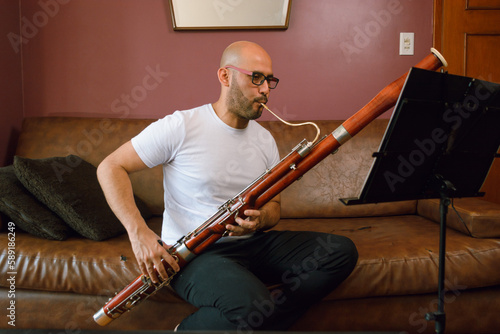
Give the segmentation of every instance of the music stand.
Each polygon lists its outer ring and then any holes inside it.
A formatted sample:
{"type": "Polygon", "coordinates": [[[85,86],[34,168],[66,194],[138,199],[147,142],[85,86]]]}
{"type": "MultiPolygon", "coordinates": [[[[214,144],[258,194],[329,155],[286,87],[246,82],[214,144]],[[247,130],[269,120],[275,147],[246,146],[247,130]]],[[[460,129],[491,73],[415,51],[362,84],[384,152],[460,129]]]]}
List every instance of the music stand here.
{"type": "Polygon", "coordinates": [[[484,196],[480,190],[489,171],[500,145],[500,85],[466,77],[412,68],[407,78],[380,146],[379,151],[373,154],[375,159],[358,198],[340,199],[344,204],[350,205],[408,200],[440,198],[440,239],[438,281],[438,311],[426,314],[426,320],[435,320],[436,333],[444,333],[446,317],[444,310],[444,288],[446,225],[446,216],[451,198],[484,196]]]}

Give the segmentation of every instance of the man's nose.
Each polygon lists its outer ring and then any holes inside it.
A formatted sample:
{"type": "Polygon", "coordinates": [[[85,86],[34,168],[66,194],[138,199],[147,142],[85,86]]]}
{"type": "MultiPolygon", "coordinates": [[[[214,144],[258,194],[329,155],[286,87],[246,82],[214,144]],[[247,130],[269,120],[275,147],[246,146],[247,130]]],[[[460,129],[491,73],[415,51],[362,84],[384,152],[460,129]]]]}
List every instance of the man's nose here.
{"type": "Polygon", "coordinates": [[[259,86],[259,93],[264,94],[267,96],[269,95],[270,90],[269,85],[267,81],[268,80],[264,80],[264,82],[259,86]]]}

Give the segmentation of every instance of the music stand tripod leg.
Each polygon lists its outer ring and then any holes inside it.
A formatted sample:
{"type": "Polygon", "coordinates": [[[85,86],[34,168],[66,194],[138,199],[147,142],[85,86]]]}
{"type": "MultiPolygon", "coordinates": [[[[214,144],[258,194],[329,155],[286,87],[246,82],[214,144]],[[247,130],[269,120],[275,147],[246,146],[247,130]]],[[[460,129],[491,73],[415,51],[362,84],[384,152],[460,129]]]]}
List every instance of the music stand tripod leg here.
{"type": "Polygon", "coordinates": [[[443,179],[441,175],[435,175],[434,186],[436,191],[438,191],[440,195],[440,231],[439,254],[438,285],[438,311],[427,313],[425,317],[428,321],[435,320],[435,333],[444,333],[445,329],[446,315],[444,309],[444,296],[445,292],[444,288],[445,274],[446,237],[446,220],[449,204],[450,206],[450,192],[456,190],[451,182],[443,179]]]}

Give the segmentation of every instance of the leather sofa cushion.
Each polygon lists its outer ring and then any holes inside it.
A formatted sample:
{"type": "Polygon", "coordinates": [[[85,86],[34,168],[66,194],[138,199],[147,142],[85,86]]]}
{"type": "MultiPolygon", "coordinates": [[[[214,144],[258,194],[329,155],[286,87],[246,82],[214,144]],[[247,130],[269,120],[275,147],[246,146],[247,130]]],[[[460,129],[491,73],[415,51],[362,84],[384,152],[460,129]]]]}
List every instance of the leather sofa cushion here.
{"type": "MultiPolygon", "coordinates": [[[[454,205],[449,205],[448,212],[446,219],[446,225],[458,231],[476,238],[496,238],[500,237],[500,210],[496,204],[476,198],[466,198],[462,199],[454,199],[454,205]],[[454,206],[457,212],[453,211],[454,206]]],[[[441,202],[437,199],[431,199],[427,200],[422,200],[418,202],[418,213],[423,216],[435,222],[440,223],[439,206],[441,202]]]]}
{"type": "MultiPolygon", "coordinates": [[[[353,272],[328,298],[340,299],[398,295],[407,295],[436,292],[438,280],[439,225],[419,215],[403,215],[401,216],[349,218],[327,219],[285,219],[278,224],[277,229],[312,230],[344,235],[352,239],[358,249],[359,259],[353,272]]],[[[448,291],[460,292],[460,290],[489,286],[500,283],[500,268],[497,263],[500,252],[500,239],[475,239],[456,231],[447,229],[446,279],[445,286],[448,291]]]]}
{"type": "MultiPolygon", "coordinates": [[[[300,219],[284,219],[277,225],[276,229],[321,231],[344,235],[352,239],[358,248],[359,260],[353,274],[328,298],[350,298],[427,293],[437,290],[439,239],[439,225],[415,214],[387,217],[300,219]]],[[[66,241],[50,241],[19,232],[16,236],[16,288],[21,289],[68,292],[99,295],[111,295],[121,290],[140,274],[126,234],[101,242],[80,238],[71,238],[66,241]]],[[[497,260],[500,256],[500,240],[471,238],[459,232],[449,230],[447,237],[447,267],[448,289],[459,289],[489,286],[500,282],[500,271],[497,260]]],[[[178,300],[168,288],[151,298],[165,300],[178,300]]],[[[158,232],[162,218],[156,217],[147,222],[158,232]]],[[[0,271],[7,272],[7,256],[0,255],[0,271]]],[[[0,242],[7,244],[7,233],[0,235],[0,242]]],[[[1,281],[0,286],[5,286],[9,282],[1,281]]]]}

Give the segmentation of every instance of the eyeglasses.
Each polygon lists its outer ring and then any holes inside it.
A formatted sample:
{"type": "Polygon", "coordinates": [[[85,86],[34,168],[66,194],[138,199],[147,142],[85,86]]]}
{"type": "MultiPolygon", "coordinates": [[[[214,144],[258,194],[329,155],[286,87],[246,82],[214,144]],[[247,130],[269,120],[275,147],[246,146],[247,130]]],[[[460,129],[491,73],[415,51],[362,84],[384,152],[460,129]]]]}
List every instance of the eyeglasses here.
{"type": "Polygon", "coordinates": [[[269,88],[272,89],[276,88],[277,85],[279,81],[279,79],[271,75],[267,76],[259,72],[253,72],[249,71],[230,65],[224,67],[234,69],[244,74],[251,76],[252,80],[252,83],[258,86],[262,85],[265,81],[267,81],[269,88]]]}

